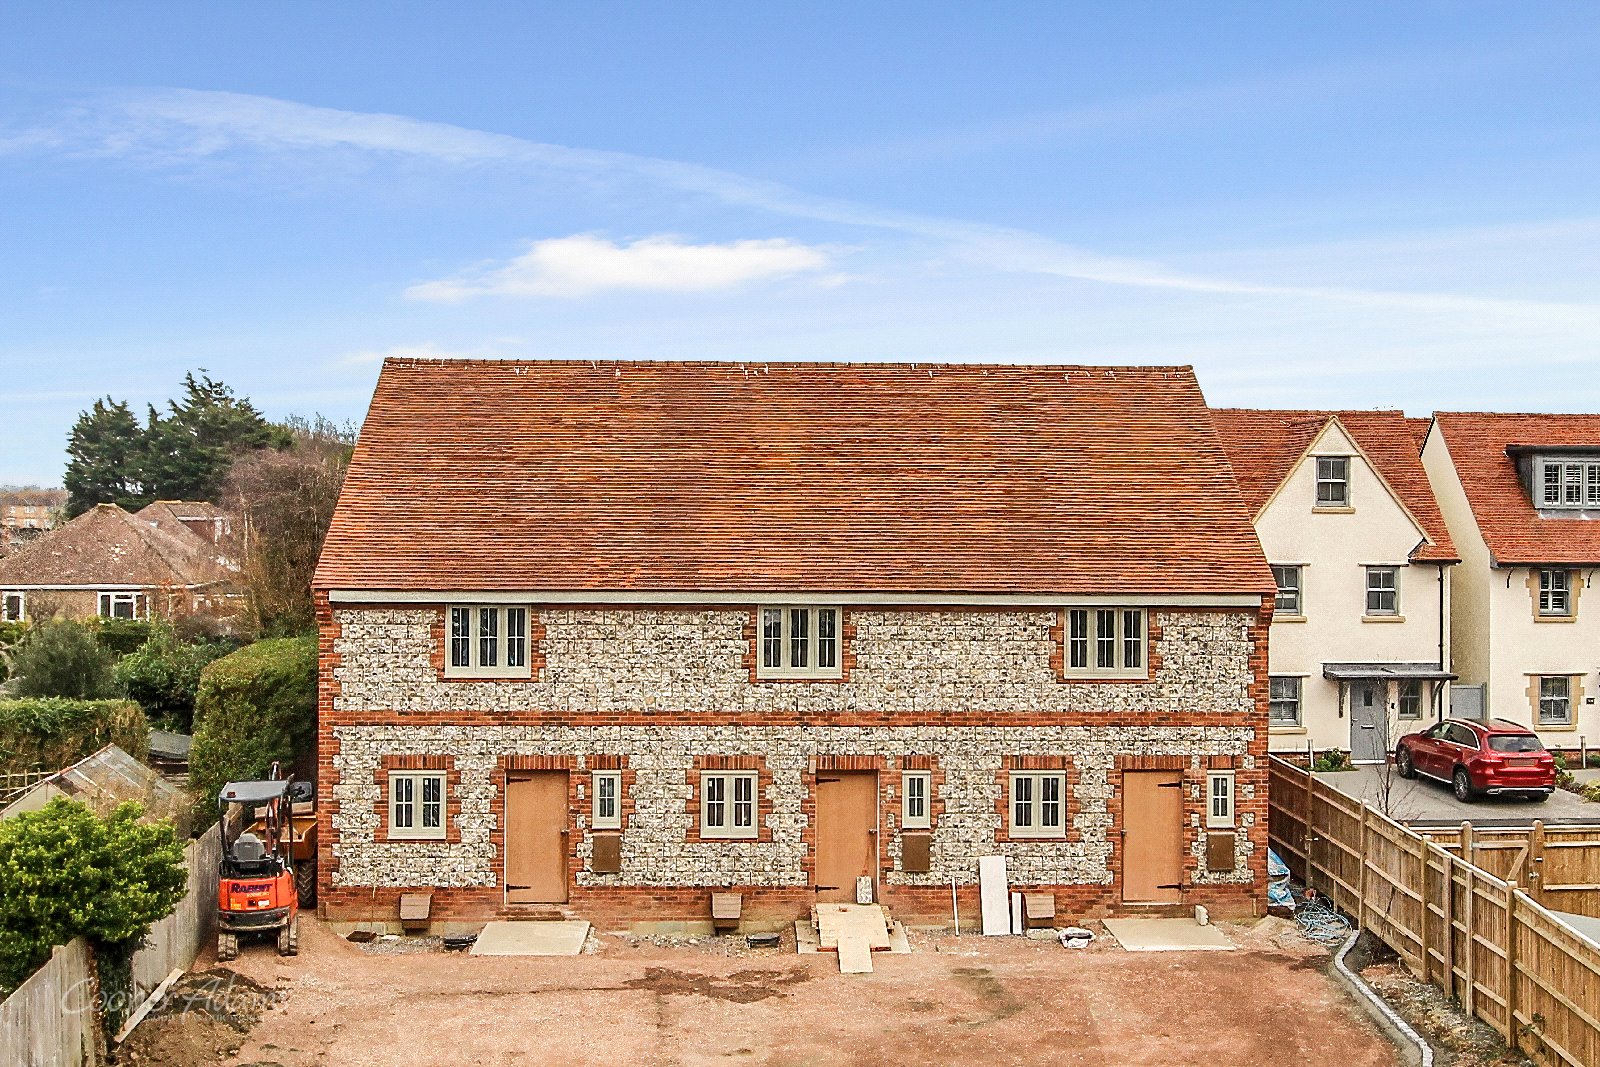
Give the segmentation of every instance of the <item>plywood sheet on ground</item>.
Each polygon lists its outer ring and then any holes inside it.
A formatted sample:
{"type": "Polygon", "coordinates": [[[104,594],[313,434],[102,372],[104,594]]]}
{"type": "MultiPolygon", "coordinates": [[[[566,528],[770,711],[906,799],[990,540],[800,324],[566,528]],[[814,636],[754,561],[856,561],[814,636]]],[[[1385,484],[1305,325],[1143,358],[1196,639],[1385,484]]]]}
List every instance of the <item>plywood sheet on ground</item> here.
{"type": "Polygon", "coordinates": [[[828,903],[818,903],[813,910],[820,946],[824,950],[835,950],[846,933],[859,937],[865,941],[869,949],[889,949],[890,943],[887,916],[881,906],[828,903]]]}
{"type": "Polygon", "coordinates": [[[1214,925],[1201,925],[1190,919],[1174,918],[1120,918],[1103,920],[1103,924],[1121,946],[1128,951],[1218,951],[1234,950],[1236,946],[1214,925]]]}
{"type": "Polygon", "coordinates": [[[473,955],[576,956],[581,952],[590,928],[590,922],[579,920],[559,921],[501,921],[488,923],[480,934],[471,951],[473,955]]]}
{"type": "Polygon", "coordinates": [[[841,974],[871,973],[873,969],[871,957],[873,952],[864,938],[847,931],[838,943],[838,961],[841,974]]]}

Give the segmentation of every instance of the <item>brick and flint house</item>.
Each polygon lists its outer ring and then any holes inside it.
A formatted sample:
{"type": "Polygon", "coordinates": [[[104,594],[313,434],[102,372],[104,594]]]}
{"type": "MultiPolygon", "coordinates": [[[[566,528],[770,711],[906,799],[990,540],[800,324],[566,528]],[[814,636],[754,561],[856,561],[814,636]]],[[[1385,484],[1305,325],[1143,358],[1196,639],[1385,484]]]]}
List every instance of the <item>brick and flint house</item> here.
{"type": "Polygon", "coordinates": [[[949,921],[953,880],[967,916],[976,915],[978,856],[1005,855],[1013,888],[1054,892],[1062,915],[1089,915],[1149,904],[1251,914],[1263,906],[1266,862],[1267,636],[1275,586],[1190,368],[388,360],[382,370],[314,581],[320,621],[319,906],[330,919],[393,919],[401,892],[431,892],[434,918],[480,918],[552,903],[599,922],[705,918],[712,889],[743,893],[746,919],[794,919],[814,901],[871,893],[902,916],[949,921]]]}
{"type": "Polygon", "coordinates": [[[1450,581],[1458,556],[1419,456],[1428,421],[1393,411],[1336,411],[1217,409],[1214,418],[1278,587],[1270,635],[1270,748],[1279,752],[1344,750],[1358,762],[1382,762],[1400,736],[1448,713],[1451,678],[1450,581]]]}

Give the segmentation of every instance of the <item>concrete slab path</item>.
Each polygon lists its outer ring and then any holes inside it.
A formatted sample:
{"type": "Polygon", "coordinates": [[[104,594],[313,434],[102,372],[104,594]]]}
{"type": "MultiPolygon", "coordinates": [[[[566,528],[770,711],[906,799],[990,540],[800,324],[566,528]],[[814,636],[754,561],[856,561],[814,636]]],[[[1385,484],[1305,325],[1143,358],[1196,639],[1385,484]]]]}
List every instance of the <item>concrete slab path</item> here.
{"type": "Polygon", "coordinates": [[[578,920],[550,921],[529,921],[494,921],[486,925],[471,950],[472,955],[527,956],[576,956],[581,953],[590,929],[590,922],[578,920]]]}

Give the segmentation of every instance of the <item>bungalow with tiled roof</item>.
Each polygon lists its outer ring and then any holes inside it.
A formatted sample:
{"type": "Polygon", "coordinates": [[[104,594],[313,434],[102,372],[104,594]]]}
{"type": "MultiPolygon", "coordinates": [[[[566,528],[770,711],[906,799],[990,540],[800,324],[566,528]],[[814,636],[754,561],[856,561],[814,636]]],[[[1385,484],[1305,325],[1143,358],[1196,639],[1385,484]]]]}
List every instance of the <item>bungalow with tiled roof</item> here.
{"type": "Polygon", "coordinates": [[[1453,584],[1452,627],[1456,669],[1463,685],[1477,689],[1479,713],[1527,724],[1538,731],[1548,747],[1574,749],[1600,741],[1600,674],[1600,595],[1590,590],[1600,564],[1600,415],[1437,413],[1422,458],[1463,561],[1453,584]]]}
{"type": "Polygon", "coordinates": [[[387,360],[379,378],[314,580],[321,631],[319,738],[319,908],[332,919],[394,918],[401,893],[430,893],[434,919],[479,919],[521,910],[566,908],[593,920],[707,919],[712,891],[742,894],[745,919],[797,919],[816,900],[878,899],[905,916],[949,921],[953,885],[966,916],[977,915],[979,856],[1005,856],[1013,888],[1053,895],[1065,915],[1151,905],[1251,914],[1263,904],[1266,851],[1266,634],[1274,586],[1190,368],[387,360]]]}
{"type": "Polygon", "coordinates": [[[162,501],[133,514],[114,504],[101,504],[0,559],[0,621],[93,617],[139,619],[156,617],[169,618],[201,614],[227,619],[237,614],[240,594],[237,571],[225,548],[188,528],[169,513],[200,514],[214,506],[162,501]]]}
{"type": "Polygon", "coordinates": [[[1447,712],[1451,661],[1448,622],[1450,571],[1457,554],[1419,458],[1422,428],[1399,411],[1312,411],[1218,409],[1213,415],[1278,587],[1270,639],[1271,749],[1278,751],[1344,749],[1358,762],[1383,761],[1399,735],[1447,712]]]}

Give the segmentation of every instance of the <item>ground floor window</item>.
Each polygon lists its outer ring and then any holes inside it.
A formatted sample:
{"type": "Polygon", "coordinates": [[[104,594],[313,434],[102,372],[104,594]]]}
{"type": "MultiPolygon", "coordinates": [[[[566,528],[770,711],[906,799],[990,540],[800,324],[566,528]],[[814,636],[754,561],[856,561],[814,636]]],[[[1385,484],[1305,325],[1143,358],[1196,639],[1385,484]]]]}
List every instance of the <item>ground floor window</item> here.
{"type": "Polygon", "coordinates": [[[753,772],[704,772],[701,777],[701,836],[712,838],[755,838],[757,834],[756,812],[757,774],[753,772]]]}
{"type": "Polygon", "coordinates": [[[389,776],[389,837],[394,838],[413,838],[418,839],[441,838],[445,837],[445,774],[441,772],[392,772],[389,776]]]}
{"type": "Polygon", "coordinates": [[[1302,678],[1295,676],[1272,676],[1269,681],[1269,717],[1271,726],[1280,726],[1299,727],[1302,722],[1302,678]]]}
{"type": "Polygon", "coordinates": [[[591,781],[591,826],[596,829],[617,829],[621,827],[620,805],[621,773],[617,771],[600,771],[593,773],[591,781]]]}
{"type": "Polygon", "coordinates": [[[932,825],[929,805],[931,774],[926,771],[906,772],[902,777],[902,827],[908,829],[928,829],[932,825]]]}
{"type": "Polygon", "coordinates": [[[1065,774],[1057,772],[1017,772],[1010,776],[1010,833],[1012,837],[1065,837],[1065,774]]]}
{"type": "Polygon", "coordinates": [[[1234,773],[1229,772],[1209,772],[1207,780],[1207,792],[1208,800],[1206,824],[1208,828],[1232,828],[1235,824],[1235,816],[1234,773]]]}
{"type": "Polygon", "coordinates": [[[1398,718],[1402,720],[1417,720],[1422,718],[1424,698],[1424,685],[1421,679],[1404,679],[1399,684],[1398,707],[1398,718]]]}
{"type": "Polygon", "coordinates": [[[146,618],[148,614],[148,606],[145,594],[139,592],[128,591],[124,592],[100,592],[98,596],[98,613],[100,617],[111,619],[129,619],[146,618]]]}
{"type": "Polygon", "coordinates": [[[1572,707],[1571,678],[1567,676],[1544,676],[1539,678],[1538,721],[1540,726],[1572,726],[1572,707]]]}

